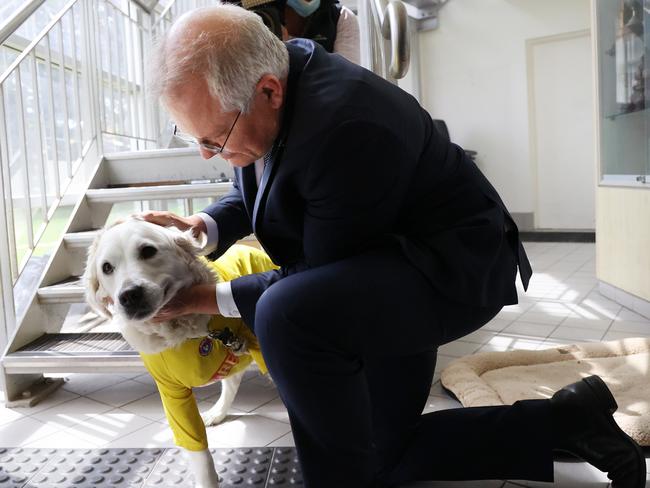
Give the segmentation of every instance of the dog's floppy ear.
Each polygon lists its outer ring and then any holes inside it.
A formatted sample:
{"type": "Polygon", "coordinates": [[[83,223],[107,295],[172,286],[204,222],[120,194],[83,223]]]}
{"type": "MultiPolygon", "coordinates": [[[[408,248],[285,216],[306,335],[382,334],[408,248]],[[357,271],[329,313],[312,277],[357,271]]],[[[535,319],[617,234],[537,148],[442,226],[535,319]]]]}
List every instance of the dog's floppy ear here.
{"type": "Polygon", "coordinates": [[[85,271],[82,280],[85,290],[85,299],[92,310],[99,314],[108,318],[112,318],[112,314],[107,305],[111,302],[111,297],[100,297],[100,285],[96,270],[96,255],[99,242],[104,231],[102,230],[96,237],[89,248],[87,258],[85,271]]]}
{"type": "Polygon", "coordinates": [[[207,240],[205,233],[201,233],[197,239],[191,230],[186,230],[188,231],[180,232],[174,236],[174,242],[179,249],[192,256],[203,255],[207,240]]]}

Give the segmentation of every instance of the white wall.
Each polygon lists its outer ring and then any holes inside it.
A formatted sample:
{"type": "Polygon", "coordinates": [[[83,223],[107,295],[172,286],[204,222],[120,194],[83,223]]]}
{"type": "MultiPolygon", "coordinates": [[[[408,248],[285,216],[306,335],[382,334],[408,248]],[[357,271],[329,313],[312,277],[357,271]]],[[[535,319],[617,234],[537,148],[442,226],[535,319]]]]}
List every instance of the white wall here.
{"type": "Polygon", "coordinates": [[[530,162],[526,40],[586,29],[590,28],[590,0],[450,0],[440,11],[438,29],[420,33],[420,53],[422,89],[422,103],[432,116],[446,120],[453,141],[466,148],[479,151],[478,165],[496,187],[511,212],[526,213],[535,211],[534,185],[530,162]]]}

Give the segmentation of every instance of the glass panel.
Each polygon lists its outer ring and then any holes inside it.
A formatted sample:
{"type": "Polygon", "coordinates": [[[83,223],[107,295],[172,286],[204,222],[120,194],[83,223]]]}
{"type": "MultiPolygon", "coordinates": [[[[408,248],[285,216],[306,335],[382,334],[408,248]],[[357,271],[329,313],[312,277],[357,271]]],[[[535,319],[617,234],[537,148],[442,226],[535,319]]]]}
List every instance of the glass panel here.
{"type": "Polygon", "coordinates": [[[600,94],[601,166],[602,180],[608,182],[632,182],[643,181],[648,172],[648,137],[649,121],[646,106],[647,80],[645,64],[650,39],[648,11],[650,0],[597,0],[598,32],[599,88],[600,94]]]}
{"type": "Polygon", "coordinates": [[[123,203],[114,204],[108,217],[105,223],[109,225],[119,219],[123,219],[133,214],[143,212],[143,202],[121,202],[123,203]]]}
{"type": "MultiPolygon", "coordinates": [[[[55,139],[54,128],[52,122],[54,116],[51,109],[55,105],[50,95],[50,76],[45,61],[37,60],[38,83],[39,97],[39,108],[42,136],[45,182],[48,208],[54,203],[57,196],[57,180],[58,176],[55,146],[55,139]]],[[[39,45],[39,49],[43,51],[47,49],[46,41],[42,41],[39,45]]]]}
{"type": "Polygon", "coordinates": [[[69,76],[60,70],[61,43],[59,42],[61,25],[57,24],[50,33],[52,61],[53,106],[55,117],[56,149],[57,150],[56,159],[58,166],[60,184],[63,188],[69,180],[67,171],[69,159],[68,157],[69,139],[66,134],[66,126],[68,122],[66,118],[66,113],[67,109],[66,105],[67,101],[65,97],[65,87],[67,83],[65,79],[69,76]]]}
{"type": "Polygon", "coordinates": [[[46,217],[47,210],[43,208],[42,198],[45,194],[44,181],[42,170],[42,142],[40,128],[40,100],[37,100],[35,89],[36,85],[32,68],[32,64],[28,58],[20,64],[23,98],[23,106],[25,121],[25,135],[27,147],[26,152],[29,182],[29,194],[32,216],[32,231],[35,236],[46,217]]]}
{"type": "Polygon", "coordinates": [[[49,0],[36,10],[16,31],[16,35],[25,39],[30,40],[36,37],[47,24],[65,5],[66,1],[64,0],[49,0]]]}
{"type": "MultiPolygon", "coordinates": [[[[106,223],[111,224],[117,220],[126,218],[133,214],[149,210],[167,210],[182,216],[186,215],[185,208],[185,199],[171,199],[167,200],[159,200],[132,202],[124,202],[113,205],[112,209],[107,219],[106,223]]],[[[195,212],[202,210],[208,203],[211,199],[194,199],[195,202],[202,202],[193,208],[195,212]]]]}
{"type": "Polygon", "coordinates": [[[81,156],[81,135],[79,123],[80,119],[80,112],[74,90],[75,79],[73,55],[73,39],[74,33],[72,27],[72,12],[68,11],[61,20],[61,28],[62,28],[65,65],[65,94],[68,106],[68,131],[70,139],[71,163],[79,160],[81,156]]]}
{"type": "Polygon", "coordinates": [[[22,261],[29,249],[28,242],[27,213],[28,191],[24,184],[24,173],[26,166],[21,144],[20,129],[22,118],[18,108],[17,79],[15,70],[3,85],[4,89],[6,117],[6,121],[16,121],[12,124],[7,124],[7,148],[9,163],[10,184],[13,210],[12,218],[14,227],[14,237],[16,244],[17,258],[18,264],[22,261]]]}
{"type": "MultiPolygon", "coordinates": [[[[156,200],[150,201],[128,202],[119,203],[114,205],[105,223],[110,224],[119,219],[125,218],[133,214],[149,210],[167,210],[182,216],[186,215],[186,206],[185,199],[172,199],[168,200],[156,200]]],[[[193,213],[196,213],[201,211],[210,204],[217,198],[192,198],[193,213]]]]}

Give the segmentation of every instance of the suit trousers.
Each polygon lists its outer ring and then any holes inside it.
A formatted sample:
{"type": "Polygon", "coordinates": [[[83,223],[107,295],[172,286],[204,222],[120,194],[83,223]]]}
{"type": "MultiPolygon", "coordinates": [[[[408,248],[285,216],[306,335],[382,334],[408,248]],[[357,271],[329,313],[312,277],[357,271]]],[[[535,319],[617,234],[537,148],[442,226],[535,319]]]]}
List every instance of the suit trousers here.
{"type": "Polygon", "coordinates": [[[255,331],[271,375],[287,408],[306,488],[353,488],[388,487],[415,480],[507,479],[553,480],[553,465],[548,400],[527,400],[508,406],[452,409],[421,415],[431,389],[438,347],[478,329],[493,317],[502,307],[475,308],[451,301],[432,288],[426,278],[404,258],[398,248],[381,248],[326,265],[292,274],[277,281],[264,291],[255,305],[255,331]]]}

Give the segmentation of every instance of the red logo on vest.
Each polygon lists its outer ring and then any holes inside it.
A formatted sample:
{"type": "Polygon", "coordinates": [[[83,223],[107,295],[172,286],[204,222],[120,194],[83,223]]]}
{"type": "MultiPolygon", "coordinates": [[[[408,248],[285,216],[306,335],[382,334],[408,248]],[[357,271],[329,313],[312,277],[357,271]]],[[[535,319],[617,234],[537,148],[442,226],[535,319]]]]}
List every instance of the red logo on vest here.
{"type": "Polygon", "coordinates": [[[229,351],[225,359],[211,378],[212,381],[220,380],[228,376],[233,367],[238,364],[239,360],[238,356],[229,351]]]}

